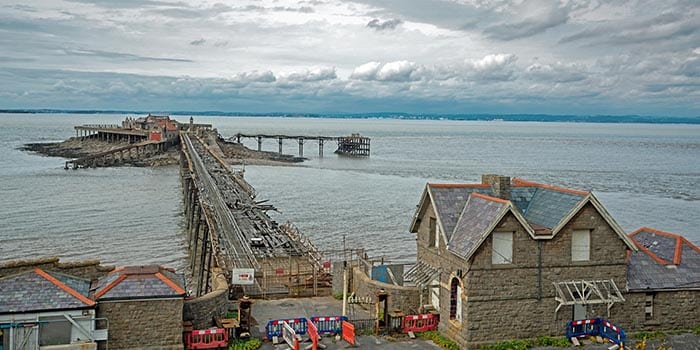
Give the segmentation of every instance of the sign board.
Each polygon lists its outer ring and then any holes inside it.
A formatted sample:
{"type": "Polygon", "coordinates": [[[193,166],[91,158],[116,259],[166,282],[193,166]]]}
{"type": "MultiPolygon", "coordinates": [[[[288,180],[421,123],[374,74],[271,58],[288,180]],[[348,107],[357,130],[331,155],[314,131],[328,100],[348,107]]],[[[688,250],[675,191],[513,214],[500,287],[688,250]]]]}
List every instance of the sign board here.
{"type": "Polygon", "coordinates": [[[254,284],[254,269],[246,268],[234,268],[232,275],[232,284],[237,285],[250,285],[254,284]]]}

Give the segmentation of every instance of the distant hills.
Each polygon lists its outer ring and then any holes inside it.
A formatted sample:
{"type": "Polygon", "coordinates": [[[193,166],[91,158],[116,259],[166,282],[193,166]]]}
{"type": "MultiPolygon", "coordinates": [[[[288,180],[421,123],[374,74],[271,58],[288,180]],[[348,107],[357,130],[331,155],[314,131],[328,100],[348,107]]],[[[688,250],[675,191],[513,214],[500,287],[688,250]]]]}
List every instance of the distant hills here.
{"type": "Polygon", "coordinates": [[[623,115],[560,115],[538,114],[420,114],[393,112],[369,113],[284,113],[280,112],[266,113],[225,112],[217,111],[139,111],[117,110],[74,110],[52,109],[0,109],[0,113],[52,114],[149,114],[147,113],[191,116],[264,117],[269,116],[280,117],[331,118],[378,119],[443,120],[494,121],[554,122],[617,123],[683,124],[700,124],[700,116],[692,117],[658,116],[623,115]]]}

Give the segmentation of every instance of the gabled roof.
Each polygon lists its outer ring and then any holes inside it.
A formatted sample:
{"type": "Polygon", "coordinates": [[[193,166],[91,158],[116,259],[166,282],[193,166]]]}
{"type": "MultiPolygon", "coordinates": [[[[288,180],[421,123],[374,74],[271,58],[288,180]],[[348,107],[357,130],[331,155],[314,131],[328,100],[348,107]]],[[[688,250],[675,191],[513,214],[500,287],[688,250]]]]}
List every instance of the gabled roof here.
{"type": "MultiPolygon", "coordinates": [[[[468,260],[506,214],[511,211],[525,228],[530,227],[520,213],[515,209],[510,201],[505,200],[473,192],[470,196],[461,214],[448,246],[448,250],[466,260],[468,260]]],[[[530,235],[534,235],[533,231],[529,230],[530,235]]]]}
{"type": "Polygon", "coordinates": [[[640,251],[630,255],[627,274],[628,284],[628,289],[633,290],[695,289],[700,289],[700,249],[682,236],[646,227],[642,227],[631,233],[630,236],[640,251]]]}
{"type": "Polygon", "coordinates": [[[80,309],[93,307],[96,303],[88,298],[90,281],[54,272],[48,272],[37,268],[31,271],[0,279],[0,314],[7,313],[22,313],[57,310],[80,309]]]}
{"type": "Polygon", "coordinates": [[[107,275],[97,280],[94,284],[91,289],[94,293],[94,299],[99,300],[109,300],[132,299],[183,297],[186,293],[184,289],[185,285],[184,279],[184,275],[176,274],[174,270],[154,265],[147,266],[135,266],[118,268],[114,270],[107,275]]]}
{"type": "MultiPolygon", "coordinates": [[[[534,239],[551,239],[587,204],[592,204],[622,241],[632,250],[637,250],[635,245],[591,192],[552,186],[515,178],[511,180],[510,200],[504,201],[508,203],[510,209],[518,218],[534,239]]],[[[489,184],[438,184],[428,183],[426,187],[410,228],[410,232],[417,232],[420,218],[430,203],[435,210],[438,223],[451,251],[460,256],[468,256],[472,244],[465,241],[481,236],[480,230],[489,227],[484,221],[490,215],[494,221],[500,218],[494,205],[484,205],[482,201],[475,201],[474,207],[466,210],[472,194],[480,194],[496,199],[494,191],[489,184]],[[459,220],[467,220],[460,225],[459,220]]],[[[488,225],[496,225],[491,221],[488,225]]]]}
{"type": "Polygon", "coordinates": [[[446,241],[448,242],[469,196],[472,192],[491,193],[490,185],[474,184],[440,184],[428,183],[425,188],[420,204],[412,223],[410,230],[412,232],[417,232],[418,226],[418,220],[427,206],[429,199],[435,209],[437,222],[445,236],[446,241]]]}

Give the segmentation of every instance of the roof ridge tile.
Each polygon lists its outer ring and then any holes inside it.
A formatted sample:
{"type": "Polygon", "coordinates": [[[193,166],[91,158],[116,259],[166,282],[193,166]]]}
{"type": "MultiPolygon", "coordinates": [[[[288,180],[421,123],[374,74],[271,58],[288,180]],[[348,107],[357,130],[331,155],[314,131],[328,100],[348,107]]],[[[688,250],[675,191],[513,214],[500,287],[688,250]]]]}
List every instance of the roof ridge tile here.
{"type": "Polygon", "coordinates": [[[42,277],[58,287],[65,292],[69,294],[83,303],[89,306],[94,306],[95,302],[86,297],[65,284],[53,276],[52,276],[46,272],[39,268],[35,268],[34,271],[36,274],[42,277]]]}

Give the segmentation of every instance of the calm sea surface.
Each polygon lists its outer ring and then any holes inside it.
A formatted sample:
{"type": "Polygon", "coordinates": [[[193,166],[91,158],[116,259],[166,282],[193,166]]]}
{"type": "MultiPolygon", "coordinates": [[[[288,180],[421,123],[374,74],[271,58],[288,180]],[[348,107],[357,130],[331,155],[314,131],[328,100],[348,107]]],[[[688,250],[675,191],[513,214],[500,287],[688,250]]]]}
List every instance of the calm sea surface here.
{"type": "MultiPolygon", "coordinates": [[[[426,182],[479,182],[481,173],[498,173],[546,183],[593,191],[627,232],[644,225],[684,235],[700,245],[700,125],[667,125],[393,120],[381,119],[340,119],[195,117],[196,122],[211,123],[226,137],[238,132],[322,135],[345,135],[357,132],[372,138],[372,156],[366,160],[334,156],[335,143],[326,143],[324,158],[318,159],[318,143],[308,142],[303,152],[310,159],[301,167],[246,166],[246,179],[257,189],[259,199],[269,199],[280,211],[271,215],[279,222],[291,220],[322,249],[340,249],[345,234],[348,246],[362,246],[375,256],[382,255],[392,260],[410,261],[415,253],[415,238],[407,229],[426,182]]],[[[64,260],[98,258],[105,263],[121,265],[157,263],[183,269],[185,249],[182,231],[181,192],[177,167],[149,168],[111,168],[64,171],[63,159],[46,157],[17,150],[23,143],[59,141],[75,135],[73,125],[92,123],[119,123],[124,115],[36,115],[0,114],[0,261],[58,255],[64,260]]],[[[294,140],[284,144],[284,152],[296,154],[299,146],[294,140]]],[[[277,141],[269,140],[262,144],[265,150],[277,151],[277,141]]],[[[255,140],[246,140],[246,146],[257,148],[255,140]]],[[[175,117],[185,122],[189,117],[175,117]]]]}

